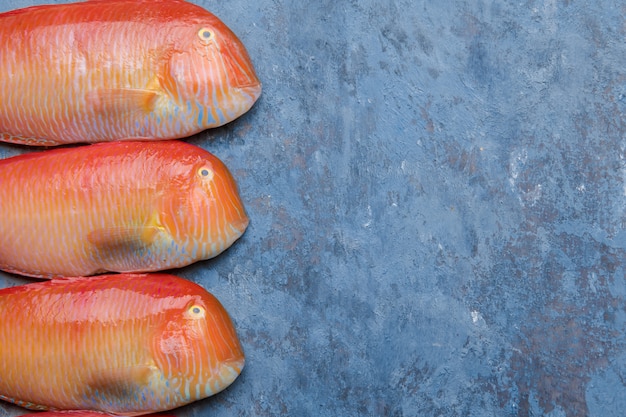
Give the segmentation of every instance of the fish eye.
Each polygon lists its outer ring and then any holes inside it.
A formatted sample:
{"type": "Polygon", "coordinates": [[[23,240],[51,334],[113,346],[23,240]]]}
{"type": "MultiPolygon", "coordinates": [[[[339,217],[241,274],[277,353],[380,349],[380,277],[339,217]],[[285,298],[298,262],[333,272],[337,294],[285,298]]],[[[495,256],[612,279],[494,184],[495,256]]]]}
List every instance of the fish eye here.
{"type": "Polygon", "coordinates": [[[206,312],[204,308],[202,306],[194,304],[195,305],[190,306],[188,310],[188,314],[193,318],[202,318],[204,317],[206,312]]]}
{"type": "Polygon", "coordinates": [[[208,44],[214,37],[214,32],[207,28],[201,28],[198,32],[198,36],[202,42],[203,42],[208,44]]]}
{"type": "Polygon", "coordinates": [[[199,176],[208,180],[212,180],[214,173],[211,169],[206,167],[203,167],[198,170],[198,174],[199,176]]]}

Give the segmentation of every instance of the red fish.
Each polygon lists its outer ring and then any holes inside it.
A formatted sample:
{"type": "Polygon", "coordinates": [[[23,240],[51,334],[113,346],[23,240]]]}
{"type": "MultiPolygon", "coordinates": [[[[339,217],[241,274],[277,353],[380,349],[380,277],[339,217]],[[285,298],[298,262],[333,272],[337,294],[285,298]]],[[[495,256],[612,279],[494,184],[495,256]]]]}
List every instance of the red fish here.
{"type": "Polygon", "coordinates": [[[171,275],[159,274],[138,275],[119,274],[87,278],[58,279],[8,288],[0,291],[0,398],[30,409],[47,410],[93,410],[117,415],[132,416],[169,410],[212,395],[224,389],[234,381],[243,368],[245,359],[233,325],[226,311],[217,299],[197,284],[171,275]]]}
{"type": "Polygon", "coordinates": [[[222,125],[238,117],[250,109],[261,93],[261,86],[245,47],[233,32],[215,16],[200,7],[182,0],[94,0],[85,2],[30,7],[0,14],[0,140],[29,145],[53,145],[81,142],[95,142],[134,139],[169,139],[186,137],[208,128],[222,125]]]}
{"type": "MultiPolygon", "coordinates": [[[[43,412],[25,414],[18,417],[103,417],[110,416],[110,414],[103,413],[94,411],[47,411],[43,412]]],[[[177,417],[173,415],[160,414],[152,414],[145,417],[177,417]]]]}
{"type": "Polygon", "coordinates": [[[219,159],[199,147],[180,141],[115,142],[37,152],[0,160],[0,269],[25,275],[46,278],[61,276],[85,276],[109,271],[120,272],[148,272],[179,267],[218,255],[242,235],[248,224],[248,218],[238,193],[236,183],[226,167],[219,159]]]}
{"type": "MultiPolygon", "coordinates": [[[[93,411],[45,411],[47,412],[42,412],[25,414],[18,417],[106,417],[111,415],[109,414],[93,411]]],[[[151,414],[145,417],[177,417],[173,415],[160,414],[151,414]]]]}

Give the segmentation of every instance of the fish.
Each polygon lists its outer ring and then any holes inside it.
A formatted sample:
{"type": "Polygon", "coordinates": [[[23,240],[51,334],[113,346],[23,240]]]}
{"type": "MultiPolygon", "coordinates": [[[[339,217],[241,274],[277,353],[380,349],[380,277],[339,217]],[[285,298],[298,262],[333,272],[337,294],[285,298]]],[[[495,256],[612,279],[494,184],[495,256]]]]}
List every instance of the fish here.
{"type": "Polygon", "coordinates": [[[123,416],[133,416],[165,411],[211,396],[227,388],[240,374],[245,364],[245,357],[230,316],[216,297],[197,284],[173,274],[117,274],[94,277],[62,278],[0,289],[0,398],[31,410],[79,410],[96,411],[123,416]]]}
{"type": "Polygon", "coordinates": [[[0,13],[0,140],[26,145],[51,146],[74,143],[87,143],[124,140],[146,140],[179,139],[232,121],[248,111],[260,96],[262,88],[246,48],[236,35],[216,16],[199,6],[183,0],[92,0],[76,3],[36,6],[0,13]]]}
{"type": "MultiPolygon", "coordinates": [[[[95,411],[74,410],[76,411],[47,411],[20,415],[19,417],[106,417],[112,415],[104,413],[95,411]]],[[[177,416],[165,414],[151,414],[145,416],[154,417],[175,417],[177,416]]]]}
{"type": "Polygon", "coordinates": [[[249,222],[236,182],[226,166],[216,156],[201,148],[186,142],[173,140],[150,142],[110,142],[27,153],[0,160],[0,270],[38,278],[86,276],[109,272],[150,272],[181,267],[216,256],[233,244],[245,231],[249,222]]]}
{"type": "MultiPolygon", "coordinates": [[[[89,411],[78,410],[74,411],[47,411],[20,415],[19,417],[105,417],[110,416],[110,414],[102,413],[103,412],[89,411]]],[[[154,417],[177,417],[173,415],[162,414],[151,414],[145,416],[154,417]]]]}

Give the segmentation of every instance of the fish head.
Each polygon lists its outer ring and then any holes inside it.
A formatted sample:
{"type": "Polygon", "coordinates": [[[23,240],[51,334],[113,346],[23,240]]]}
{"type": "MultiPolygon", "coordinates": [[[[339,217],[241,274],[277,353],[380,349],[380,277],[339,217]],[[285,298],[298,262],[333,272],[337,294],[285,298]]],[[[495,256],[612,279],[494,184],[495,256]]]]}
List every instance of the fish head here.
{"type": "Polygon", "coordinates": [[[208,259],[218,255],[232,245],[245,231],[250,222],[238,191],[237,183],[228,169],[222,161],[211,153],[192,145],[183,145],[192,150],[186,153],[184,163],[174,169],[178,171],[169,183],[170,191],[165,193],[164,204],[160,217],[161,223],[168,231],[173,240],[181,243],[181,249],[192,257],[194,261],[208,259]]]}
{"type": "Polygon", "coordinates": [[[249,110],[261,94],[262,87],[246,49],[237,36],[222,22],[216,17],[210,14],[200,21],[180,27],[175,38],[178,43],[169,57],[166,73],[164,76],[166,89],[190,120],[196,123],[198,128],[216,127],[230,122],[249,110]]]}
{"type": "Polygon", "coordinates": [[[173,306],[166,311],[163,322],[157,330],[153,345],[153,354],[156,364],[168,382],[167,387],[177,393],[176,397],[184,398],[183,404],[216,394],[230,385],[240,375],[245,363],[245,357],[233,324],[228,314],[220,302],[214,296],[195,284],[189,282],[189,285],[198,287],[196,294],[178,298],[172,301],[173,306]]]}

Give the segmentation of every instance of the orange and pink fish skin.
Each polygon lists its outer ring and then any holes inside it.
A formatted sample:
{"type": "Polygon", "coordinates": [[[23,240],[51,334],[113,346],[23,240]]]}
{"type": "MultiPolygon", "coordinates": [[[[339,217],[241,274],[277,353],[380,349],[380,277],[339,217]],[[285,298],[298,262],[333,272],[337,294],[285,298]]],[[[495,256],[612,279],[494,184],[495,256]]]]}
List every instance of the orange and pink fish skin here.
{"type": "MultiPolygon", "coordinates": [[[[104,417],[111,416],[111,414],[94,411],[87,411],[79,410],[77,411],[47,411],[20,415],[19,417],[104,417]]],[[[166,414],[152,414],[144,416],[148,417],[175,417],[177,416],[166,414]]]]}
{"type": "Polygon", "coordinates": [[[74,410],[97,411],[115,415],[130,416],[166,411],[212,395],[226,388],[236,379],[244,366],[245,358],[231,319],[222,305],[215,297],[193,282],[168,274],[116,274],[110,275],[49,280],[0,290],[0,389],[0,398],[33,410],[74,410]]]}
{"type": "Polygon", "coordinates": [[[149,272],[181,267],[216,256],[227,248],[244,233],[249,222],[235,181],[228,169],[217,157],[199,147],[180,141],[158,141],[154,142],[111,142],[71,148],[59,148],[12,157],[0,161],[0,269],[28,276],[45,278],[92,275],[107,272],[149,272]]]}
{"type": "Polygon", "coordinates": [[[45,145],[137,139],[147,140],[184,138],[203,130],[230,122],[250,109],[261,93],[261,86],[245,47],[235,34],[217,17],[197,5],[181,0],[92,0],[83,2],[29,7],[0,14],[0,140],[27,145],[45,145]]]}

